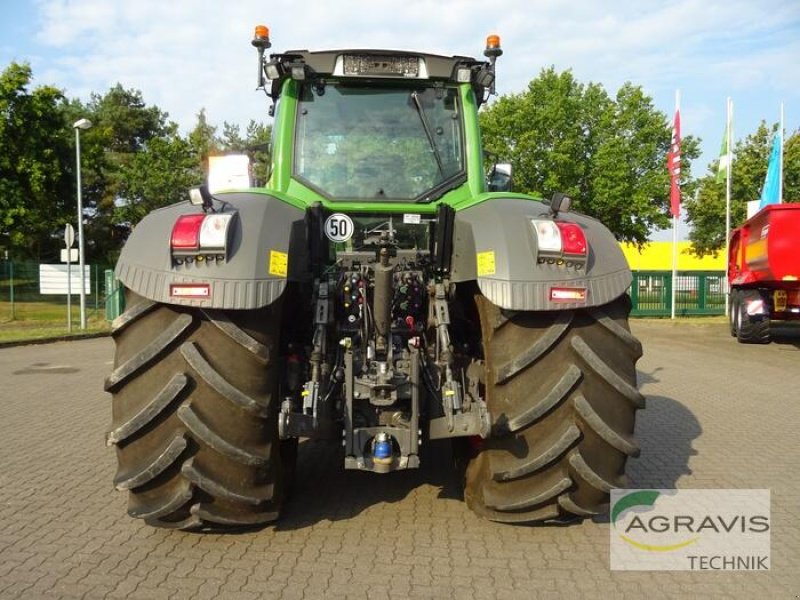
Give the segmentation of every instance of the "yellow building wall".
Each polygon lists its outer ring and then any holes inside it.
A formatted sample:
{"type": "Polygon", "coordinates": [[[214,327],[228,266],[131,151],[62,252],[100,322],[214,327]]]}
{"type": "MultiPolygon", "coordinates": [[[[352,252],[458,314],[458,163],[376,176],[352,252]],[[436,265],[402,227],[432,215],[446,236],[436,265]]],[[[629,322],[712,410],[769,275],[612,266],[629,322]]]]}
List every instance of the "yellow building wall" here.
{"type": "MultiPolygon", "coordinates": [[[[632,271],[672,271],[673,242],[648,242],[640,251],[636,245],[624,243],[620,245],[632,271]]],[[[726,268],[724,252],[720,252],[699,258],[690,252],[692,246],[691,242],[678,242],[678,260],[677,271],[724,271],[726,268]]]]}

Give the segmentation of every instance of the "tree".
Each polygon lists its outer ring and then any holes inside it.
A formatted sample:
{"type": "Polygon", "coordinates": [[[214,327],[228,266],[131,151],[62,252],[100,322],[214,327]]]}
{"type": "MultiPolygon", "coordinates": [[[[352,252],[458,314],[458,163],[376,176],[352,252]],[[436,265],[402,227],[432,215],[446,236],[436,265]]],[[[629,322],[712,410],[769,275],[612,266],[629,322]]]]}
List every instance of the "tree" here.
{"type": "MultiPolygon", "coordinates": [[[[157,107],[147,105],[140,91],[126,88],[117,83],[104,94],[93,93],[88,104],[80,108],[93,123],[93,127],[85,132],[86,152],[82,150],[86,163],[85,190],[87,219],[87,254],[98,260],[115,260],[118,250],[127,235],[127,222],[119,214],[120,207],[139,202],[140,198],[126,198],[126,189],[132,176],[131,172],[140,161],[135,160],[138,154],[146,151],[151,141],[155,138],[169,134],[168,114],[157,107]]],[[[141,177],[157,175],[142,172],[141,177]]]]}
{"type": "Polygon", "coordinates": [[[187,192],[190,187],[199,183],[199,171],[197,158],[188,140],[179,136],[176,124],[172,124],[163,134],[150,139],[145,147],[138,151],[120,172],[120,184],[119,197],[114,217],[116,222],[133,225],[137,223],[152,210],[187,199],[187,192]]]}
{"type": "Polygon", "coordinates": [[[75,200],[74,173],[74,152],[72,146],[72,133],[67,123],[65,98],[61,90],[51,86],[40,86],[31,90],[32,71],[28,64],[11,63],[0,75],[0,179],[0,244],[18,256],[29,258],[52,260],[58,251],[57,229],[69,220],[75,200]]]}
{"type": "MultiPolygon", "coordinates": [[[[778,127],[776,123],[769,128],[763,120],[756,131],[735,144],[731,178],[731,229],[739,226],[746,218],[748,201],[758,200],[765,179],[773,138],[778,127]]],[[[709,166],[709,173],[698,181],[697,195],[686,199],[687,221],[693,226],[689,236],[694,252],[701,256],[717,251],[725,246],[726,183],[716,181],[718,161],[714,160],[709,166]]],[[[784,200],[788,202],[800,202],[800,130],[785,139],[784,150],[784,200]]]]}
{"type": "MultiPolygon", "coordinates": [[[[552,66],[530,82],[525,92],[502,97],[480,114],[486,151],[513,163],[516,190],[548,197],[558,190],[572,197],[576,209],[599,219],[621,240],[643,244],[653,230],[669,226],[669,177],[665,166],[671,138],[671,119],[655,109],[650,98],[637,86],[626,82],[612,99],[600,84],[579,84],[569,70],[558,74],[552,66]]],[[[692,192],[689,160],[698,156],[698,141],[690,135],[682,139],[682,180],[684,196],[692,192]]]]}
{"type": "Polygon", "coordinates": [[[75,119],[86,116],[94,125],[81,134],[87,249],[87,259],[114,262],[130,229],[150,210],[184,199],[187,188],[201,179],[200,163],[192,153],[190,143],[179,135],[175,124],[168,121],[168,114],[157,107],[148,105],[139,91],[117,84],[104,94],[93,93],[87,105],[74,100],[70,105],[70,111],[75,119]],[[187,154],[191,159],[191,165],[187,164],[187,154]]]}
{"type": "Polygon", "coordinates": [[[271,126],[266,126],[251,120],[248,125],[243,138],[238,125],[223,122],[223,135],[219,141],[221,153],[241,153],[246,154],[250,157],[252,174],[256,185],[264,185],[269,177],[271,157],[270,152],[271,126]]]}
{"type": "Polygon", "coordinates": [[[188,187],[202,182],[208,155],[227,151],[250,153],[256,180],[263,185],[269,174],[269,143],[271,128],[251,121],[243,138],[237,125],[224,124],[222,140],[216,136],[216,128],[208,123],[203,109],[198,115],[198,124],[188,136],[182,137],[164,110],[146,103],[140,91],[125,88],[118,83],[104,94],[93,93],[87,103],[67,99],[61,90],[46,85],[30,90],[32,73],[29,65],[12,63],[0,76],[0,249],[9,249],[17,256],[54,261],[62,244],[60,233],[65,223],[75,223],[76,208],[74,122],[87,117],[94,126],[80,133],[82,183],[87,261],[114,262],[131,227],[151,210],[185,199],[188,187]]]}
{"type": "Polygon", "coordinates": [[[245,150],[246,146],[246,140],[242,138],[239,126],[236,124],[231,124],[224,120],[223,125],[223,132],[221,138],[221,145],[227,152],[241,152],[245,150]]]}
{"type": "Polygon", "coordinates": [[[783,183],[783,197],[785,202],[800,202],[800,130],[797,130],[785,140],[783,162],[784,162],[783,183]]]}
{"type": "Polygon", "coordinates": [[[255,185],[265,185],[271,174],[271,144],[272,126],[264,124],[251,120],[248,125],[246,131],[246,139],[247,149],[251,157],[253,176],[255,185]]]}
{"type": "Polygon", "coordinates": [[[216,135],[216,128],[208,123],[206,115],[205,108],[202,108],[197,115],[197,123],[188,136],[188,140],[196,155],[198,160],[198,164],[205,169],[207,165],[208,156],[219,152],[220,143],[216,135]]]}

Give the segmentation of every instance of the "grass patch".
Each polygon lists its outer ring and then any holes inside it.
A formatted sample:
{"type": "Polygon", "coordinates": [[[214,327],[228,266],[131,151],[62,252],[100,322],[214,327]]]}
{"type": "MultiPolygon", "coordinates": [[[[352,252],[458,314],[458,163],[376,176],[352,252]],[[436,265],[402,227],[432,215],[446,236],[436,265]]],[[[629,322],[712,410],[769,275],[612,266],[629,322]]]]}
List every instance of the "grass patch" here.
{"type": "Polygon", "coordinates": [[[72,333],[68,332],[66,322],[56,323],[44,321],[17,321],[0,323],[0,343],[65,337],[82,335],[88,333],[92,334],[110,332],[110,324],[104,319],[87,319],[87,330],[81,330],[79,321],[73,324],[72,333]]]}
{"type": "Polygon", "coordinates": [[[80,335],[88,333],[102,333],[110,331],[110,325],[105,319],[104,309],[96,310],[92,307],[87,307],[87,330],[80,330],[80,309],[78,303],[73,303],[71,308],[72,324],[72,331],[68,332],[66,305],[47,302],[15,302],[13,314],[9,302],[0,302],[0,342],[9,342],[33,340],[62,337],[70,335],[80,335]]]}
{"type": "MultiPolygon", "coordinates": [[[[62,297],[57,301],[46,301],[41,300],[31,301],[15,301],[13,305],[6,301],[0,301],[0,324],[16,321],[35,321],[54,322],[62,320],[66,327],[67,319],[67,307],[66,302],[62,297]]],[[[104,317],[105,311],[104,301],[100,303],[96,309],[94,297],[86,297],[86,309],[87,319],[94,317],[104,317]]],[[[75,296],[72,301],[71,308],[73,322],[80,320],[80,304],[79,297],[75,296]]]]}
{"type": "Polygon", "coordinates": [[[722,315],[707,315],[677,316],[674,320],[668,315],[663,317],[643,316],[630,316],[630,322],[658,323],[678,325],[703,325],[726,324],[729,322],[729,317],[722,315]]]}

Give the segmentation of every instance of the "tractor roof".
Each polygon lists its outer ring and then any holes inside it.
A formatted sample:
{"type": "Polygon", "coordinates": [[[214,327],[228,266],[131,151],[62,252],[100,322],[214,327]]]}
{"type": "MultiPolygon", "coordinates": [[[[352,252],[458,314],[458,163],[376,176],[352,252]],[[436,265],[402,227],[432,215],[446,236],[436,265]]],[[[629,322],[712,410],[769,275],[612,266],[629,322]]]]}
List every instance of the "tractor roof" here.
{"type": "MultiPolygon", "coordinates": [[[[358,59],[361,68],[365,69],[364,75],[401,76],[392,71],[394,65],[413,59],[420,59],[421,70],[427,75],[426,79],[452,79],[456,66],[475,65],[481,63],[472,57],[462,56],[447,56],[409,51],[378,49],[343,49],[319,51],[297,50],[288,51],[279,55],[272,55],[273,59],[301,60],[315,74],[324,76],[343,75],[340,65],[346,56],[358,59]],[[392,64],[394,58],[398,63],[392,64]]],[[[417,77],[404,75],[409,78],[422,78],[420,73],[417,77]]]]}

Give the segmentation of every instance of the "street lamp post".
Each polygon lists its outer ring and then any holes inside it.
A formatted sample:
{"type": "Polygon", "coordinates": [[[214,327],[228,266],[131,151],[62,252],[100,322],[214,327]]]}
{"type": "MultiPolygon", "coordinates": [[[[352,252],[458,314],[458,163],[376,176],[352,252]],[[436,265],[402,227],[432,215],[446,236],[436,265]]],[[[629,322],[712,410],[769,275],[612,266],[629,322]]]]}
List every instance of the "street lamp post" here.
{"type": "Polygon", "coordinates": [[[73,124],[75,130],[76,140],[76,162],[77,184],[78,239],[80,279],[80,313],[81,329],[86,330],[86,309],[85,286],[85,268],[83,222],[82,189],[81,178],[80,132],[81,129],[85,130],[92,126],[92,122],[85,118],[81,118],[73,124]]]}

